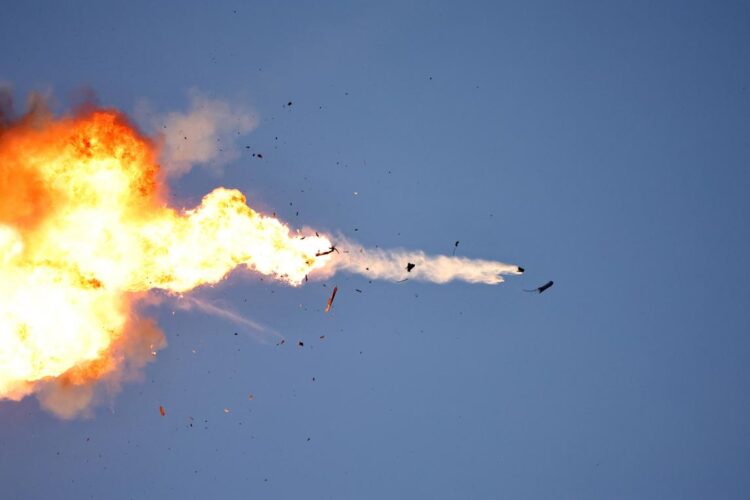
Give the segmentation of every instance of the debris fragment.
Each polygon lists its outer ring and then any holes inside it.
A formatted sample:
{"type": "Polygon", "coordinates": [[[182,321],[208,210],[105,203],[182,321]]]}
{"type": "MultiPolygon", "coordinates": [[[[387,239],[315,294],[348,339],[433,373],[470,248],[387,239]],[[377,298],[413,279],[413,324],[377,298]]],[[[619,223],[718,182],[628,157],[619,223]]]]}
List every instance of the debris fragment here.
{"type": "Polygon", "coordinates": [[[362,293],[362,290],[359,289],[355,289],[356,292],[361,293],[362,293]]]}
{"type": "Polygon", "coordinates": [[[551,287],[554,283],[553,281],[548,281],[548,282],[541,286],[537,288],[529,290],[524,289],[525,292],[537,292],[540,294],[551,287]]]}
{"type": "Polygon", "coordinates": [[[333,253],[334,251],[338,253],[340,253],[339,252],[335,245],[331,245],[328,251],[320,251],[316,252],[315,256],[317,257],[327,255],[333,253]]]}
{"type": "Polygon", "coordinates": [[[456,250],[459,244],[459,243],[458,239],[455,243],[453,253],[454,257],[455,256],[456,250]]]}
{"type": "Polygon", "coordinates": [[[304,345],[303,341],[298,341],[298,345],[299,347],[303,347],[304,345]]]}
{"type": "Polygon", "coordinates": [[[248,396],[248,400],[254,400],[254,396],[251,392],[248,396]]]}
{"type": "Polygon", "coordinates": [[[166,412],[163,406],[162,407],[160,404],[159,409],[160,414],[163,418],[166,414],[166,412]]]}
{"type": "Polygon", "coordinates": [[[327,302],[327,305],[325,311],[327,314],[330,310],[333,302],[337,292],[337,286],[334,286],[334,288],[330,297],[327,302]]]}
{"type": "Polygon", "coordinates": [[[320,339],[321,340],[325,339],[325,335],[322,335],[319,337],[320,339]]]}
{"type": "Polygon", "coordinates": [[[407,272],[411,272],[414,267],[416,267],[416,265],[410,262],[408,262],[406,268],[407,272]]]}

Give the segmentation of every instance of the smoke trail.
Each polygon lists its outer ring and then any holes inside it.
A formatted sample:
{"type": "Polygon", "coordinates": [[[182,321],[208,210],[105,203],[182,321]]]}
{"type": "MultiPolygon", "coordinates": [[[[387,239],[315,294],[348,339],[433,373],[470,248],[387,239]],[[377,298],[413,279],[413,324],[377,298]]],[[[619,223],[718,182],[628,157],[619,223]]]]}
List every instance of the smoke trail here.
{"type": "Polygon", "coordinates": [[[180,309],[189,310],[194,307],[208,314],[225,319],[238,325],[246,327],[251,335],[260,341],[267,343],[267,340],[260,335],[269,335],[281,340],[283,336],[273,329],[263,325],[227,308],[219,306],[191,296],[183,295],[178,299],[177,304],[180,309]]]}
{"type": "Polygon", "coordinates": [[[423,251],[398,249],[389,250],[379,249],[367,249],[340,237],[336,239],[342,242],[340,253],[328,263],[332,272],[343,270],[363,275],[369,278],[396,281],[411,279],[443,284],[454,280],[465,281],[471,283],[498,284],[504,281],[501,275],[506,274],[518,275],[523,273],[523,268],[516,265],[495,261],[438,255],[434,256],[427,255],[423,251]],[[410,263],[416,265],[408,272],[406,266],[410,263]]]}

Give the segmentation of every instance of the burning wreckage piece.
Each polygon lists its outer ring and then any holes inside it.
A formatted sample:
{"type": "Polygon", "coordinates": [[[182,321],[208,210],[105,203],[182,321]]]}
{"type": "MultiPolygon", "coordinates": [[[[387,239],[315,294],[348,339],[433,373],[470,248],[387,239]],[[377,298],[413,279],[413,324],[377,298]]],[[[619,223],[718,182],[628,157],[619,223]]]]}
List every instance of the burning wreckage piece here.
{"type": "Polygon", "coordinates": [[[325,313],[329,312],[331,308],[337,292],[337,286],[334,286],[332,293],[327,302],[326,308],[325,309],[325,313]]]}

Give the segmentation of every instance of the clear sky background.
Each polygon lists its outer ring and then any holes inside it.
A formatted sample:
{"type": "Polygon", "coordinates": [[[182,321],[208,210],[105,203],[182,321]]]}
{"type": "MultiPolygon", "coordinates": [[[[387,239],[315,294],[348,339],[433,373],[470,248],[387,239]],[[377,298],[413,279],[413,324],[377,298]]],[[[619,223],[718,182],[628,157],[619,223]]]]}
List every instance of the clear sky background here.
{"type": "Polygon", "coordinates": [[[499,286],[373,282],[345,273],[295,289],[242,272],[198,295],[279,331],[288,341],[281,347],[221,318],[166,306],[148,309],[166,332],[169,344],[143,374],[88,420],[61,421],[40,409],[35,399],[0,403],[0,481],[3,498],[140,499],[161,498],[514,498],[628,499],[747,498],[750,488],[749,301],[750,7],[746,2],[380,2],[173,2],[5,2],[0,17],[0,78],[14,85],[17,97],[38,89],[52,92],[63,110],[77,88],[94,88],[101,103],[132,113],[143,98],[162,111],[185,110],[190,87],[216,98],[251,105],[260,118],[259,128],[241,140],[242,156],[225,167],[223,175],[197,169],[172,184],[176,206],[191,206],[216,185],[240,188],[254,205],[294,224],[338,231],[368,246],[419,248],[431,253],[450,253],[457,239],[459,255],[518,263],[528,272],[499,286]],[[549,280],[556,285],[542,296],[521,292],[549,280]],[[322,312],[333,285],[340,289],[330,315],[322,312]]]}

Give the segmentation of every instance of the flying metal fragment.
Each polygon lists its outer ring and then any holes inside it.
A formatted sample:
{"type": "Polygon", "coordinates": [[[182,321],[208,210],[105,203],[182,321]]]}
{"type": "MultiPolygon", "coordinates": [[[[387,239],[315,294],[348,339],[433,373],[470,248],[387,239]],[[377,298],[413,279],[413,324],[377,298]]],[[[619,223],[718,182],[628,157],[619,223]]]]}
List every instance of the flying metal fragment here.
{"type": "Polygon", "coordinates": [[[339,252],[335,245],[331,245],[329,249],[329,250],[322,252],[316,252],[315,256],[317,257],[326,255],[330,254],[334,252],[339,253],[339,252]]]}
{"type": "Polygon", "coordinates": [[[330,297],[327,302],[327,305],[325,311],[327,314],[330,310],[333,302],[337,292],[337,286],[335,286],[330,297]]]}
{"type": "Polygon", "coordinates": [[[164,417],[166,414],[165,410],[163,406],[159,406],[159,411],[161,416],[164,417]]]}
{"type": "Polygon", "coordinates": [[[523,290],[526,292],[537,292],[540,294],[551,287],[554,283],[553,281],[550,281],[535,289],[529,290],[523,290]]]}
{"type": "Polygon", "coordinates": [[[406,268],[407,272],[411,272],[414,267],[416,267],[416,265],[410,262],[408,262],[406,268]]]}

